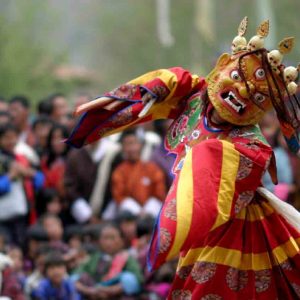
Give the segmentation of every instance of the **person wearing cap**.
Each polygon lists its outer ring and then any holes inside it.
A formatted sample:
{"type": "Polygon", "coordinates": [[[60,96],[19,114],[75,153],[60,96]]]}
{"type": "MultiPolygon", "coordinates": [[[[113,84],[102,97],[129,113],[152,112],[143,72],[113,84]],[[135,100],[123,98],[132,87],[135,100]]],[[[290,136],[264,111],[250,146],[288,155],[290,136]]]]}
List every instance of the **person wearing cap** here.
{"type": "Polygon", "coordinates": [[[263,187],[261,178],[268,170],[274,183],[277,183],[275,158],[272,150],[257,125],[267,110],[274,109],[287,144],[292,153],[298,153],[299,147],[297,131],[300,126],[300,101],[296,98],[298,68],[282,64],[283,56],[292,50],[295,41],[291,37],[283,39],[278,45],[278,49],[269,51],[263,45],[269,31],[269,22],[265,21],[260,24],[255,35],[247,42],[245,35],[249,19],[244,18],[232,43],[232,52],[222,54],[211,72],[205,77],[201,77],[179,67],[152,71],[137,78],[77,109],[78,114],[83,113],[80,124],[73,132],[68,142],[78,147],[95,140],[137,124],[157,119],[174,119],[164,142],[169,150],[177,155],[173,170],[175,178],[157,219],[148,257],[149,269],[155,269],[175,257],[179,257],[177,270],[167,299],[300,299],[300,215],[293,207],[279,199],[263,187]]]}

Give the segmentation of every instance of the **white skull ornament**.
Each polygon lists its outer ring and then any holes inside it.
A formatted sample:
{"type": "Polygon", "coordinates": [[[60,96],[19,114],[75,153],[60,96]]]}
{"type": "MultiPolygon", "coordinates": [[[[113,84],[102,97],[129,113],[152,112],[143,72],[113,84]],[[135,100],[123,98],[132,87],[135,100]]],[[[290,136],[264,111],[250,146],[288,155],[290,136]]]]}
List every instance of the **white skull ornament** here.
{"type": "Polygon", "coordinates": [[[298,76],[298,72],[297,68],[296,68],[292,66],[288,66],[290,67],[286,67],[283,72],[284,80],[287,84],[291,82],[296,80],[298,76]]]}
{"type": "Polygon", "coordinates": [[[264,47],[264,39],[260,36],[256,35],[252,37],[249,42],[247,48],[248,51],[252,51],[260,49],[264,47]]]}
{"type": "Polygon", "coordinates": [[[233,39],[232,44],[232,45],[231,49],[233,53],[236,52],[237,52],[246,48],[247,44],[246,38],[242,36],[237,36],[233,39]]]}
{"type": "Polygon", "coordinates": [[[276,67],[280,66],[280,65],[282,61],[283,57],[282,53],[278,50],[273,50],[268,53],[268,60],[272,67],[276,67]]]}
{"type": "Polygon", "coordinates": [[[288,91],[290,95],[292,95],[296,94],[298,86],[295,82],[291,81],[293,82],[290,82],[287,86],[288,91]]]}

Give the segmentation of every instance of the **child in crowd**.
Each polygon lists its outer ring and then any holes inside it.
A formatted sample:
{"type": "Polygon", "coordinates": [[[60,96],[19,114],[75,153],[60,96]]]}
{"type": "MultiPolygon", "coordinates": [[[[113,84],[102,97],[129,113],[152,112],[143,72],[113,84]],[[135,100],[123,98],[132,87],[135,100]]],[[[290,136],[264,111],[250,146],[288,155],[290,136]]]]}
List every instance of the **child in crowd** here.
{"type": "Polygon", "coordinates": [[[51,188],[45,188],[38,194],[37,209],[39,215],[47,214],[51,214],[59,216],[61,219],[62,208],[62,204],[61,199],[60,199],[56,190],[51,188]]]}
{"type": "Polygon", "coordinates": [[[47,214],[42,217],[42,218],[41,222],[43,227],[46,232],[48,237],[49,245],[52,249],[61,253],[64,254],[68,252],[68,245],[64,243],[63,238],[63,232],[64,234],[62,223],[61,221],[56,215],[52,214],[47,214]]]}
{"type": "Polygon", "coordinates": [[[125,247],[125,248],[129,248],[134,244],[136,237],[136,223],[137,217],[132,213],[130,211],[124,210],[125,211],[120,211],[116,218],[116,221],[120,228],[124,237],[125,247]]]}
{"type": "Polygon", "coordinates": [[[17,247],[12,247],[8,249],[7,253],[9,257],[12,261],[13,262],[12,267],[12,269],[18,281],[23,288],[24,285],[26,276],[25,275],[23,269],[24,264],[23,261],[23,254],[21,248],[17,247]]]}
{"type": "Polygon", "coordinates": [[[79,279],[76,284],[77,288],[83,295],[89,299],[94,299],[93,297],[101,297],[105,298],[112,297],[117,297],[123,295],[131,296],[139,293],[141,289],[142,277],[142,273],[136,260],[129,255],[128,251],[124,251],[124,242],[121,230],[118,226],[112,223],[105,223],[101,228],[99,236],[99,245],[100,251],[91,256],[90,260],[80,268],[77,272],[79,275],[79,279]]]}
{"type": "Polygon", "coordinates": [[[43,228],[38,224],[37,224],[28,228],[26,235],[26,239],[24,253],[24,270],[26,274],[28,274],[32,272],[34,268],[34,262],[36,258],[36,256],[40,248],[43,244],[45,244],[48,239],[47,234],[43,228]]]}
{"type": "Polygon", "coordinates": [[[53,300],[51,299],[60,300],[80,300],[80,297],[76,290],[72,281],[68,277],[66,269],[65,263],[61,255],[56,253],[50,253],[45,260],[45,278],[41,280],[37,288],[32,293],[34,299],[39,300],[53,300]]]}
{"type": "Polygon", "coordinates": [[[82,226],[76,225],[72,225],[68,227],[67,227],[65,231],[65,239],[70,249],[74,249],[77,250],[81,248],[82,244],[82,226]]]}
{"type": "Polygon", "coordinates": [[[12,267],[13,263],[13,262],[8,256],[1,253],[0,254],[0,279],[1,277],[0,286],[0,294],[3,299],[8,300],[6,299],[19,300],[25,300],[25,297],[20,283],[19,282],[17,277],[12,267]]]}
{"type": "Polygon", "coordinates": [[[25,288],[24,286],[25,293],[28,299],[31,299],[33,295],[32,295],[34,290],[37,289],[44,276],[45,258],[46,260],[47,253],[49,253],[49,249],[48,246],[44,246],[39,248],[36,252],[34,263],[35,267],[32,273],[27,278],[25,284],[25,288]]]}

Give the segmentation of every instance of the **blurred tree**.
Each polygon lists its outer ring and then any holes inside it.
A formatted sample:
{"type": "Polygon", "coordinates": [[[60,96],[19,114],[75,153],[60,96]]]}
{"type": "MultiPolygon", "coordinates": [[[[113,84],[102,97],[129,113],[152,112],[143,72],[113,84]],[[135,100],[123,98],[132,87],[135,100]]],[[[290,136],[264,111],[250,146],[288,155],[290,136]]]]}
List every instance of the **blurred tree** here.
{"type": "Polygon", "coordinates": [[[62,92],[68,92],[71,87],[70,82],[63,83],[56,79],[53,71],[58,64],[65,60],[65,57],[62,49],[54,54],[53,45],[48,38],[48,34],[51,24],[55,24],[55,16],[54,11],[51,11],[46,1],[37,1],[29,0],[25,1],[19,0],[1,1],[0,12],[0,95],[6,97],[10,97],[16,94],[25,94],[35,101],[45,96],[46,94],[58,89],[62,92]]]}

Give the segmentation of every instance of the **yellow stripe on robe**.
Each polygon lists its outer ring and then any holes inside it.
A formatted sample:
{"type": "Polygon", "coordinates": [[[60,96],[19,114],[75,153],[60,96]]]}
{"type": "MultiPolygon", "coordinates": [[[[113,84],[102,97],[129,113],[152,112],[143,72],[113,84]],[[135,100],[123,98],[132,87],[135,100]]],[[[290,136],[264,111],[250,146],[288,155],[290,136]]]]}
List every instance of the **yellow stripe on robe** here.
{"type": "Polygon", "coordinates": [[[193,194],[193,183],[192,160],[192,149],[187,154],[181,171],[177,188],[177,197],[176,208],[177,216],[176,233],[173,245],[168,255],[167,260],[171,259],[177,256],[179,252],[186,239],[189,232],[192,220],[193,206],[194,195],[193,194]]]}
{"type": "Polygon", "coordinates": [[[178,267],[186,266],[194,264],[196,261],[216,263],[219,264],[224,265],[242,270],[250,270],[257,271],[271,268],[275,265],[278,265],[284,262],[289,258],[293,257],[299,253],[300,238],[296,239],[290,238],[287,242],[277,247],[272,250],[273,260],[273,265],[270,259],[270,255],[269,252],[257,253],[244,253],[238,250],[230,249],[225,248],[216,246],[214,247],[204,247],[192,249],[187,253],[185,257],[180,257],[178,267]]]}
{"type": "Polygon", "coordinates": [[[262,202],[260,205],[251,203],[241,210],[235,217],[236,219],[245,220],[249,222],[261,221],[262,220],[271,215],[275,212],[271,205],[270,204],[266,202],[262,202]]]}
{"type": "Polygon", "coordinates": [[[221,140],[222,146],[223,144],[222,163],[221,178],[220,183],[217,204],[218,213],[217,218],[214,224],[211,229],[212,230],[227,222],[229,219],[232,206],[233,196],[234,198],[235,186],[236,178],[239,166],[240,157],[239,152],[235,149],[233,144],[227,141],[221,140]]]}

